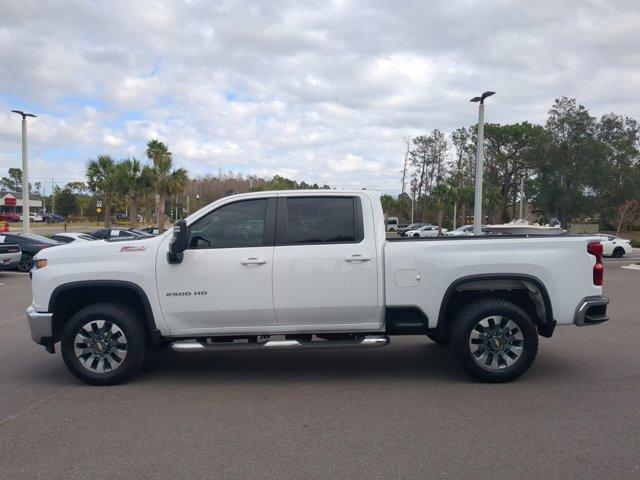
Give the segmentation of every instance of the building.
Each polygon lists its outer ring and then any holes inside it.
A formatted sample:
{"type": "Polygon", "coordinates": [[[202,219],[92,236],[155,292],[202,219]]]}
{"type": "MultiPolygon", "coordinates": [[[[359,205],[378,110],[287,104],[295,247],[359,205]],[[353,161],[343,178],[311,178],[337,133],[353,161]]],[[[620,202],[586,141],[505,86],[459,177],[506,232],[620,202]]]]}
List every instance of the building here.
{"type": "MultiPolygon", "coordinates": [[[[15,212],[13,213],[21,214],[23,210],[23,204],[22,193],[18,192],[11,192],[0,190],[0,213],[15,212]]],[[[32,213],[38,213],[42,211],[42,200],[29,198],[29,211],[32,213]]]]}

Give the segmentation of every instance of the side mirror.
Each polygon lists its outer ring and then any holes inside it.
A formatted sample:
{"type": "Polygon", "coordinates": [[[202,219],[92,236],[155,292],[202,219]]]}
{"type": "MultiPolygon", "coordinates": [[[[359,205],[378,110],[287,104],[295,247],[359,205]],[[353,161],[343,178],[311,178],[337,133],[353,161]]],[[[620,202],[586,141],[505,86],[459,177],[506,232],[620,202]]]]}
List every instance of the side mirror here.
{"type": "Polygon", "coordinates": [[[173,264],[182,262],[183,258],[183,252],[187,249],[188,233],[188,228],[185,220],[179,220],[174,224],[173,231],[173,238],[169,246],[169,251],[167,254],[167,261],[173,264]]]}

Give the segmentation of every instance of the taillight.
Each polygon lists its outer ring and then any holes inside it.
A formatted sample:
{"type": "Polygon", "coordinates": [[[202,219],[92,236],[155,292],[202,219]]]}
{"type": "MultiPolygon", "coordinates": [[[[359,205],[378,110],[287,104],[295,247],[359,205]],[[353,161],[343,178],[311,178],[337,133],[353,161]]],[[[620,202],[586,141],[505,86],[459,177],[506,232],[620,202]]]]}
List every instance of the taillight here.
{"type": "Polygon", "coordinates": [[[599,242],[595,242],[587,244],[587,252],[590,254],[595,256],[596,262],[593,267],[593,284],[597,286],[603,285],[603,279],[604,267],[602,262],[603,248],[602,244],[599,242]]]}

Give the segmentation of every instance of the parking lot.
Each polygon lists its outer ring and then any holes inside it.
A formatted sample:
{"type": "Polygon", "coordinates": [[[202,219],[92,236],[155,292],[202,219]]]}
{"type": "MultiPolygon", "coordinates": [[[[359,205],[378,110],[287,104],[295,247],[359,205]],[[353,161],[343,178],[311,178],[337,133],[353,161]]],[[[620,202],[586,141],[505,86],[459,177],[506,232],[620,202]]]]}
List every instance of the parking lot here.
{"type": "Polygon", "coordinates": [[[68,373],[59,354],[52,356],[31,342],[23,310],[31,302],[28,276],[16,273],[0,273],[0,478],[276,478],[544,478],[614,479],[640,478],[640,270],[621,268],[640,259],[636,251],[631,258],[606,260],[605,293],[611,298],[609,322],[596,327],[559,327],[552,339],[541,339],[539,357],[529,373],[514,383],[495,385],[472,383],[455,364],[448,350],[419,337],[395,337],[387,348],[367,350],[179,354],[165,351],[152,354],[138,378],[126,385],[103,388],[85,386],[68,373]]]}

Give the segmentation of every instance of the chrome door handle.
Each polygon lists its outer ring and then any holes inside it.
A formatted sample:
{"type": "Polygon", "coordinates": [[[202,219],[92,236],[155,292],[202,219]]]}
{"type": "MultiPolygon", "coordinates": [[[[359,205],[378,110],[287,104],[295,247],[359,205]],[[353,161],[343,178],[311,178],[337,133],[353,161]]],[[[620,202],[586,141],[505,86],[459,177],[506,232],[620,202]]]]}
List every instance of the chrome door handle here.
{"type": "Polygon", "coordinates": [[[241,261],[241,264],[246,265],[262,265],[267,263],[267,260],[265,259],[254,257],[250,257],[241,261]]]}
{"type": "Polygon", "coordinates": [[[355,254],[345,258],[344,260],[348,262],[364,262],[372,260],[372,257],[364,256],[359,254],[355,254]]]}

